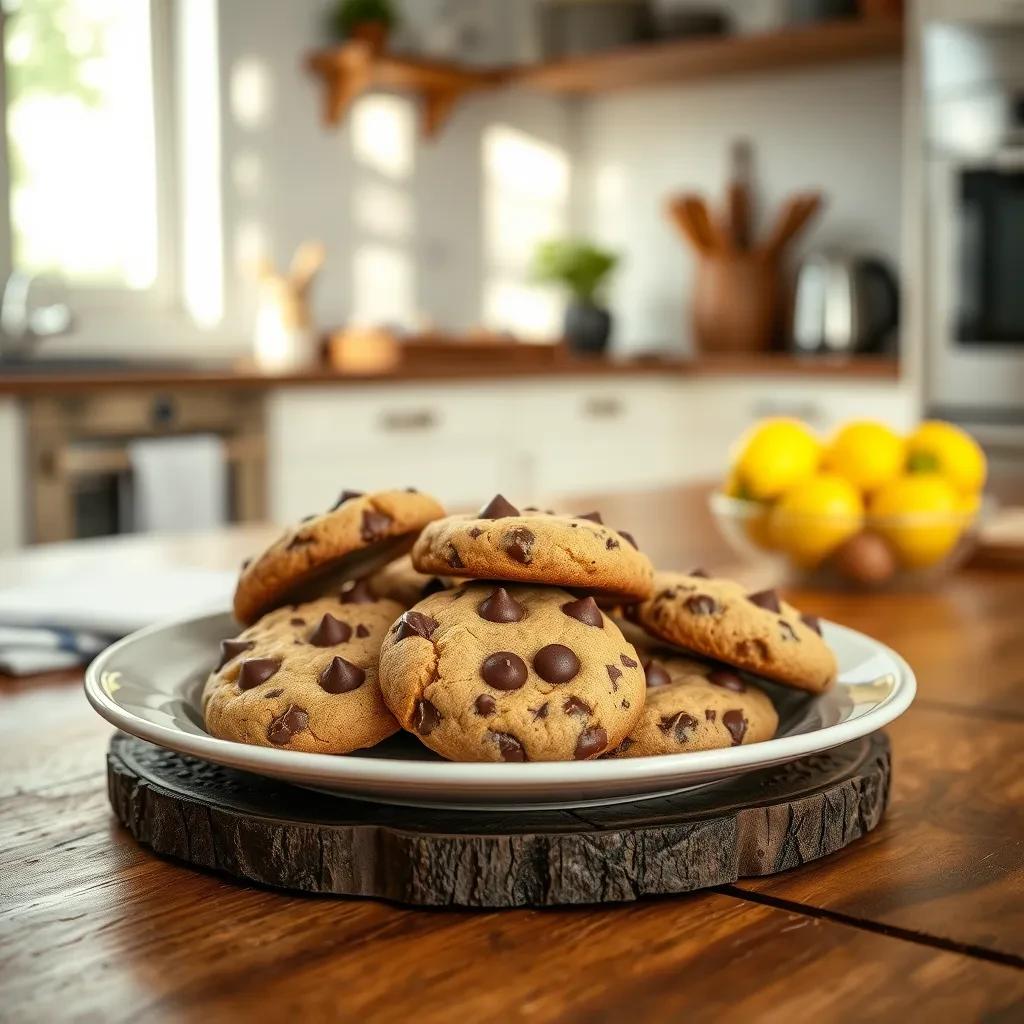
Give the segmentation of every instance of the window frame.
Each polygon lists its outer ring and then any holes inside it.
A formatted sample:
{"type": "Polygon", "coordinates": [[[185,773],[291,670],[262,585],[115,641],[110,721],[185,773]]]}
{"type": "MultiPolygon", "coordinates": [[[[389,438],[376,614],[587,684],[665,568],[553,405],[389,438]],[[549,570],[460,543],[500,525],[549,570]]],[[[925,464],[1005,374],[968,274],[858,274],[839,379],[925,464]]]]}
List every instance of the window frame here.
{"type": "MultiPolygon", "coordinates": [[[[91,335],[115,326],[120,334],[127,325],[141,330],[158,323],[163,326],[183,310],[181,294],[181,200],[178,169],[177,107],[174,78],[176,61],[176,0],[146,0],[149,6],[152,105],[156,209],[156,272],[154,282],[145,289],[67,283],[68,301],[79,324],[72,331],[77,342],[88,342],[91,335]]],[[[13,232],[10,217],[10,185],[8,154],[6,68],[0,76],[0,115],[4,119],[0,139],[0,270],[4,282],[14,269],[13,232]]],[[[5,51],[5,34],[10,13],[0,9],[0,62],[5,51]]]]}

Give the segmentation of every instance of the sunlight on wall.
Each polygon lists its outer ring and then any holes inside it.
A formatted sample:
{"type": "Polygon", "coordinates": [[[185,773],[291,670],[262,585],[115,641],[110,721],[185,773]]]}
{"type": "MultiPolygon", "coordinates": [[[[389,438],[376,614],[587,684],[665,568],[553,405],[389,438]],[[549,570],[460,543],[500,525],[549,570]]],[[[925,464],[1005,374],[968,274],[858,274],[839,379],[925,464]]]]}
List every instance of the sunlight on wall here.
{"type": "Polygon", "coordinates": [[[211,327],[222,321],[224,310],[224,279],[220,168],[219,68],[216,0],[192,0],[180,7],[182,44],[180,53],[179,78],[182,87],[183,155],[183,294],[186,308],[198,326],[211,327]]]}
{"type": "Polygon", "coordinates": [[[529,267],[537,242],[568,232],[570,171],[569,157],[563,149],[506,125],[494,125],[485,130],[482,143],[484,252],[487,269],[482,286],[482,315],[487,327],[512,331],[524,337],[549,339],[560,334],[562,299],[552,289],[528,283],[529,267]]]}
{"type": "Polygon", "coordinates": [[[231,162],[231,179],[240,197],[249,199],[256,198],[260,195],[263,185],[264,169],[262,157],[258,154],[250,151],[238,152],[231,162]]]}
{"type": "Polygon", "coordinates": [[[409,101],[396,96],[370,95],[361,98],[354,104],[351,113],[351,136],[354,156],[363,166],[393,179],[407,178],[412,172],[414,161],[415,123],[413,110],[409,101]]]}
{"type": "Polygon", "coordinates": [[[353,218],[358,228],[377,237],[407,241],[413,227],[413,209],[411,199],[405,192],[388,185],[377,182],[365,182],[357,185],[353,190],[353,218]]]}
{"type": "Polygon", "coordinates": [[[416,318],[415,281],[412,260],[408,253],[393,246],[367,243],[358,247],[353,255],[353,293],[351,321],[354,326],[368,326],[391,324],[412,327],[416,318]]]}
{"type": "Polygon", "coordinates": [[[253,57],[246,57],[236,61],[231,68],[230,81],[230,109],[235,120],[240,126],[252,130],[260,129],[269,123],[272,112],[272,81],[266,64],[263,60],[253,57]]]}

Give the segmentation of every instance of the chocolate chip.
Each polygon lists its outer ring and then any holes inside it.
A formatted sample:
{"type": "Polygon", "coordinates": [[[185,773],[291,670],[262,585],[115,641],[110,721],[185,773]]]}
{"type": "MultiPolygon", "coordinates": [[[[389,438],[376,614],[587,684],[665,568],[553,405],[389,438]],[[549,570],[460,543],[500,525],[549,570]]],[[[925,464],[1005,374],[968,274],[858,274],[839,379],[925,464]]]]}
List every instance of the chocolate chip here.
{"type": "Polygon", "coordinates": [[[478,518],[485,519],[497,519],[509,517],[515,517],[520,515],[520,511],[503,497],[501,494],[497,494],[494,498],[478,512],[478,518]]]}
{"type": "Polygon", "coordinates": [[[708,681],[715,685],[733,692],[746,692],[746,686],[742,679],[738,674],[726,669],[715,669],[708,673],[708,681]]]}
{"type": "Polygon", "coordinates": [[[241,570],[244,572],[252,563],[252,557],[247,557],[242,560],[241,565],[241,570]]]}
{"type": "Polygon", "coordinates": [[[740,745],[747,729],[748,723],[741,710],[733,709],[729,709],[723,714],[722,721],[732,737],[732,745],[740,745]]]}
{"type": "Polygon", "coordinates": [[[716,713],[715,709],[705,709],[705,717],[707,721],[712,721],[712,722],[716,720],[716,713]]]}
{"type": "Polygon", "coordinates": [[[415,494],[419,493],[417,488],[413,487],[406,487],[404,492],[415,494]]]}
{"type": "Polygon", "coordinates": [[[539,650],[533,660],[533,668],[541,678],[547,682],[554,684],[564,683],[575,677],[580,670],[580,663],[574,652],[564,645],[558,644],[549,644],[539,650]]]}
{"type": "Polygon", "coordinates": [[[226,663],[244,652],[252,649],[255,645],[254,641],[231,639],[221,641],[220,645],[221,653],[221,657],[215,671],[219,671],[226,663]]]}
{"type": "Polygon", "coordinates": [[[239,689],[245,691],[263,683],[273,676],[279,669],[281,665],[281,658],[256,658],[245,660],[242,664],[237,680],[239,689]]]}
{"type": "Polygon", "coordinates": [[[549,710],[549,702],[545,702],[536,708],[528,708],[533,717],[534,721],[542,720],[547,718],[549,710]]]}
{"type": "Polygon", "coordinates": [[[635,741],[627,736],[622,741],[609,756],[625,753],[627,751],[634,745],[635,741]]]}
{"type": "Polygon", "coordinates": [[[358,688],[365,680],[366,673],[363,669],[336,655],[320,674],[319,679],[320,686],[327,692],[335,694],[349,692],[358,688]]]}
{"type": "Polygon", "coordinates": [[[328,647],[347,642],[351,638],[352,628],[345,622],[338,619],[329,613],[325,613],[309,638],[309,644],[320,647],[328,647]]]}
{"type": "Polygon", "coordinates": [[[504,587],[498,587],[485,599],[478,605],[477,610],[479,616],[488,621],[496,623],[520,622],[526,614],[526,608],[514,599],[504,587]]]}
{"type": "Polygon", "coordinates": [[[350,581],[343,585],[339,597],[340,602],[344,604],[362,604],[375,603],[377,599],[367,580],[363,578],[354,581],[350,581]]]}
{"type": "Polygon", "coordinates": [[[801,622],[820,636],[822,635],[820,620],[817,616],[805,614],[800,615],[801,622]]]}
{"type": "Polygon", "coordinates": [[[517,527],[504,535],[504,549],[509,557],[522,564],[528,564],[532,561],[533,546],[536,539],[534,534],[528,529],[524,527],[517,527]]]}
{"type": "Polygon", "coordinates": [[[472,527],[468,532],[470,537],[475,540],[485,532],[482,528],[476,527],[472,527]]]}
{"type": "Polygon", "coordinates": [[[413,729],[421,735],[427,736],[440,724],[442,717],[436,707],[428,700],[422,699],[415,702],[412,721],[413,729]]]}
{"type": "Polygon", "coordinates": [[[295,735],[308,727],[309,717],[307,712],[302,708],[291,703],[284,712],[272,720],[268,728],[268,738],[274,745],[282,745],[288,743],[295,735]]]}
{"type": "Polygon", "coordinates": [[[799,638],[791,625],[787,621],[779,619],[780,634],[783,641],[791,641],[800,642],[799,638]]]}
{"type": "Polygon", "coordinates": [[[448,542],[445,551],[445,559],[450,568],[456,569],[465,568],[464,564],[453,542],[448,542]]]}
{"type": "Polygon", "coordinates": [[[367,542],[373,542],[381,540],[388,536],[390,528],[394,521],[390,515],[375,509],[369,508],[363,511],[361,525],[361,538],[367,542]]]}
{"type": "Polygon", "coordinates": [[[606,541],[606,549],[611,550],[619,548],[620,546],[619,542],[612,537],[608,537],[606,541]]]}
{"type": "Polygon", "coordinates": [[[292,617],[289,621],[290,625],[298,627],[299,626],[303,626],[306,624],[306,620],[301,617],[292,617]]]}
{"type": "Polygon", "coordinates": [[[607,672],[615,690],[617,690],[617,681],[622,675],[621,669],[613,664],[608,664],[606,667],[607,672]]]}
{"type": "Polygon", "coordinates": [[[616,532],[631,545],[634,549],[639,550],[638,545],[633,535],[625,530],[619,529],[616,532]]]}
{"type": "Polygon", "coordinates": [[[286,550],[293,550],[313,544],[315,542],[315,538],[297,532],[288,542],[286,546],[286,550]]]}
{"type": "Polygon", "coordinates": [[[516,737],[507,733],[494,732],[493,734],[498,744],[501,760],[508,762],[524,762],[528,760],[524,746],[516,737]]]}
{"type": "Polygon", "coordinates": [[[624,654],[620,654],[620,661],[623,666],[629,668],[634,668],[638,667],[638,662],[624,654]]]}
{"type": "Polygon", "coordinates": [[[663,665],[658,661],[654,659],[650,659],[643,663],[646,679],[646,684],[648,688],[668,685],[672,682],[671,677],[663,665]]]}
{"type": "Polygon", "coordinates": [[[569,696],[563,704],[563,710],[566,715],[577,715],[586,718],[593,714],[593,708],[582,700],[575,696],[569,696]]]}
{"type": "Polygon", "coordinates": [[[481,676],[488,685],[500,690],[514,690],[523,686],[526,681],[528,674],[527,666],[519,656],[510,652],[497,652],[490,655],[483,661],[480,671],[481,676]]]}
{"type": "Polygon", "coordinates": [[[709,574],[702,568],[696,568],[687,573],[690,577],[707,579],[710,578],[709,574]]]}
{"type": "Polygon", "coordinates": [[[436,619],[423,613],[411,610],[403,613],[399,618],[392,630],[396,642],[414,636],[429,640],[439,625],[436,619]]]}
{"type": "Polygon", "coordinates": [[[604,627],[604,619],[595,599],[590,595],[562,605],[561,610],[567,615],[584,624],[600,628],[604,627]]]}
{"type": "Polygon", "coordinates": [[[665,735],[671,735],[677,744],[683,744],[691,738],[692,732],[697,726],[697,720],[682,710],[672,715],[663,716],[660,721],[659,728],[665,735]]]}
{"type": "Polygon", "coordinates": [[[601,726],[593,726],[584,730],[578,737],[574,752],[574,759],[579,760],[587,759],[599,753],[607,747],[608,739],[606,731],[601,726]]]}
{"type": "Polygon", "coordinates": [[[603,521],[599,512],[597,511],[593,511],[585,514],[578,514],[573,518],[587,520],[603,526],[603,521]]]}
{"type": "Polygon", "coordinates": [[[284,691],[280,688],[277,688],[267,691],[262,695],[264,699],[272,699],[278,697],[282,695],[284,691]]]}
{"type": "Polygon", "coordinates": [[[365,638],[370,636],[370,630],[366,626],[362,624],[358,624],[356,628],[355,635],[359,638],[365,638]]]}
{"type": "Polygon", "coordinates": [[[777,592],[773,589],[768,589],[756,593],[747,595],[747,600],[754,605],[777,614],[782,610],[777,592]]]}
{"type": "Polygon", "coordinates": [[[305,523],[310,521],[316,518],[316,514],[308,514],[310,515],[303,516],[300,520],[301,523],[305,523]]]}
{"type": "Polygon", "coordinates": [[[693,615],[704,615],[713,614],[718,610],[718,606],[714,599],[710,596],[705,594],[698,594],[690,596],[686,599],[685,604],[686,609],[693,615]]]}
{"type": "Polygon", "coordinates": [[[482,717],[488,717],[496,713],[497,707],[494,698],[488,694],[482,694],[477,697],[474,705],[476,714],[482,717]]]}
{"type": "Polygon", "coordinates": [[[354,498],[361,497],[364,492],[345,489],[341,493],[335,503],[331,506],[330,511],[335,511],[348,501],[354,498]]]}
{"type": "Polygon", "coordinates": [[[771,662],[773,659],[768,646],[765,641],[759,638],[752,639],[754,640],[746,639],[740,640],[736,645],[736,654],[738,658],[743,659],[757,658],[761,662],[771,662]]]}
{"type": "Polygon", "coordinates": [[[429,579],[423,586],[421,592],[422,599],[447,589],[444,582],[441,578],[434,576],[429,579]]]}

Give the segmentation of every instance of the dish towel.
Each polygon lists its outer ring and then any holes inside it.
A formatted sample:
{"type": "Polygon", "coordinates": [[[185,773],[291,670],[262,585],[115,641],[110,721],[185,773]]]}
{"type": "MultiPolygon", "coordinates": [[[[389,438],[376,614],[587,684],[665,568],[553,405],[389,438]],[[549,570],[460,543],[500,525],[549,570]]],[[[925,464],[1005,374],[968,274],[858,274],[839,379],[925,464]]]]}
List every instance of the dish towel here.
{"type": "Polygon", "coordinates": [[[180,532],[215,528],[226,522],[227,462],[223,441],[214,435],[191,435],[182,437],[141,439],[130,442],[128,449],[133,474],[134,524],[135,532],[180,532]]]}
{"type": "Polygon", "coordinates": [[[141,566],[113,570],[101,559],[71,571],[0,590],[0,671],[13,675],[29,675],[86,663],[113,640],[155,622],[201,614],[229,607],[238,572],[195,567],[141,566]]]}

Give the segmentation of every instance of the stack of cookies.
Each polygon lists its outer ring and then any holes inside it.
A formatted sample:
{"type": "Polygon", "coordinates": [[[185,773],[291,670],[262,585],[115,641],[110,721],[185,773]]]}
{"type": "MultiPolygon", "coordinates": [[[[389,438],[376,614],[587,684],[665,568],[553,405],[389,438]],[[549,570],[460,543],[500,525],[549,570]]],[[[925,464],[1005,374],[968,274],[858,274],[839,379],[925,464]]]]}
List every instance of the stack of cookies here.
{"type": "Polygon", "coordinates": [[[475,514],[446,516],[435,499],[409,490],[364,494],[346,491],[332,511],[306,519],[242,569],[235,598],[235,615],[248,628],[222,645],[222,658],[203,691],[207,728],[216,737],[324,753],[345,753],[374,745],[402,727],[445,758],[462,761],[520,761],[650,756],[757,742],[774,736],[778,721],[772,702],[755,680],[760,677],[818,694],[836,677],[836,663],[813,617],[803,616],[771,591],[749,594],[737,583],[695,573],[656,573],[629,533],[604,525],[599,514],[565,515],[534,508],[518,509],[499,494],[475,514]]]}

